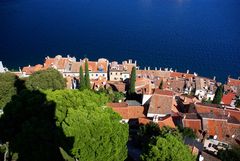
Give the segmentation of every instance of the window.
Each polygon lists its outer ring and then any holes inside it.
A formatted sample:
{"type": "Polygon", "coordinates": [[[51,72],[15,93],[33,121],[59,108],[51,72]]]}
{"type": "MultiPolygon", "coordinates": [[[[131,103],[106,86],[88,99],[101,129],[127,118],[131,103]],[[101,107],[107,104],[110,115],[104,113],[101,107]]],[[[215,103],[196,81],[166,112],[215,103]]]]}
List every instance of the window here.
{"type": "Polygon", "coordinates": [[[112,71],[111,74],[112,76],[112,71]]]}
{"type": "Polygon", "coordinates": [[[118,75],[118,73],[114,73],[117,75],[118,75]]]}
{"type": "Polygon", "coordinates": [[[102,76],[105,76],[105,74],[102,74],[102,76]]]}
{"type": "Polygon", "coordinates": [[[98,74],[95,75],[98,76],[98,74]]]}

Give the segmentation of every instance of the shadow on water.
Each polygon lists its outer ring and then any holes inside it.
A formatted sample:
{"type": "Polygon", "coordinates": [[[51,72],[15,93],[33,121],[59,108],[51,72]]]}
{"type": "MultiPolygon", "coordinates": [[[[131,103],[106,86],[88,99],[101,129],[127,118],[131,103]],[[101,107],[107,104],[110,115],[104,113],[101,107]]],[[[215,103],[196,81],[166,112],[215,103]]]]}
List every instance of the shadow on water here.
{"type": "Polygon", "coordinates": [[[18,95],[14,95],[11,100],[4,108],[4,114],[0,118],[0,140],[5,143],[9,141],[9,146],[8,161],[12,160],[25,161],[60,161],[64,160],[59,149],[61,148],[68,152],[72,147],[73,142],[73,138],[67,138],[64,134],[62,129],[56,126],[55,111],[56,107],[56,103],[52,101],[48,101],[45,94],[40,91],[31,91],[26,89],[23,82],[19,81],[14,84],[18,87],[17,94],[18,95]]]}

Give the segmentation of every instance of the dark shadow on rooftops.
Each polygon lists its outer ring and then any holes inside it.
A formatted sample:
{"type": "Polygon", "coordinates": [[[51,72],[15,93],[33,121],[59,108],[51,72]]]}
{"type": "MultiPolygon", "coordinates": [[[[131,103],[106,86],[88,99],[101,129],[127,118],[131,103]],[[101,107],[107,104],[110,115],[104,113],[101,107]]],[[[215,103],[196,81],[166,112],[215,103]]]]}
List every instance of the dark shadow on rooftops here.
{"type": "MultiPolygon", "coordinates": [[[[11,101],[4,107],[4,114],[0,118],[0,140],[4,143],[9,142],[9,148],[10,152],[7,159],[9,161],[13,160],[22,161],[60,161],[64,160],[60,152],[59,148],[62,147],[65,151],[69,151],[71,147],[73,142],[73,138],[67,138],[64,134],[62,129],[56,126],[55,119],[55,112],[56,106],[55,102],[51,101],[47,101],[45,94],[39,91],[33,91],[27,90],[21,82],[16,82],[16,85],[20,83],[18,94],[12,97],[11,101]],[[25,90],[20,90],[20,88],[25,90]]],[[[1,157],[0,160],[4,160],[1,157]]]]}

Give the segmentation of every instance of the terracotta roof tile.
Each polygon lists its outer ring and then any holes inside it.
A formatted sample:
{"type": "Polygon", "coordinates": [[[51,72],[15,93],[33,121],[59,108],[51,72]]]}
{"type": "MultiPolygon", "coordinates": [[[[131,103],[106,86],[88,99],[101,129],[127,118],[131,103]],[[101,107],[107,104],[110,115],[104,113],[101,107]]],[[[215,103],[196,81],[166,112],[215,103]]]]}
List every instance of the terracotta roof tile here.
{"type": "Polygon", "coordinates": [[[228,78],[228,81],[227,85],[232,86],[240,86],[240,80],[231,78],[228,78]]]}
{"type": "Polygon", "coordinates": [[[173,97],[174,96],[174,92],[172,91],[167,90],[155,89],[154,94],[162,95],[169,96],[173,97]]]}
{"type": "Polygon", "coordinates": [[[172,95],[169,95],[169,93],[165,94],[167,93],[163,93],[159,94],[153,94],[151,100],[150,99],[150,104],[149,108],[148,113],[163,114],[169,114],[171,113],[171,109],[173,104],[173,99],[172,95]]]}
{"type": "Polygon", "coordinates": [[[230,105],[232,101],[235,97],[235,94],[230,92],[228,93],[224,95],[223,94],[222,100],[223,104],[230,105]]]}
{"type": "Polygon", "coordinates": [[[171,72],[170,77],[174,77],[177,78],[175,77],[181,78],[185,78],[189,79],[195,77],[195,75],[193,74],[184,73],[176,72],[171,72]]]}

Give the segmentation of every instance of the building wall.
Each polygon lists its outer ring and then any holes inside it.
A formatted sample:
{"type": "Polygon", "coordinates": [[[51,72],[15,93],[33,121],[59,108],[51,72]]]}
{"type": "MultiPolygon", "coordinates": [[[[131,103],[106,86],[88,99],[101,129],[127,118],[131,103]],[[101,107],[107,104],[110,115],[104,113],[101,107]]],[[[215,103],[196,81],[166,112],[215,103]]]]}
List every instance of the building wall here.
{"type": "Polygon", "coordinates": [[[97,79],[101,76],[107,79],[107,73],[103,72],[90,72],[89,75],[90,79],[97,79]]]}
{"type": "Polygon", "coordinates": [[[130,76],[131,75],[127,73],[123,73],[122,71],[110,71],[110,81],[123,81],[129,78],[130,76]]]}

